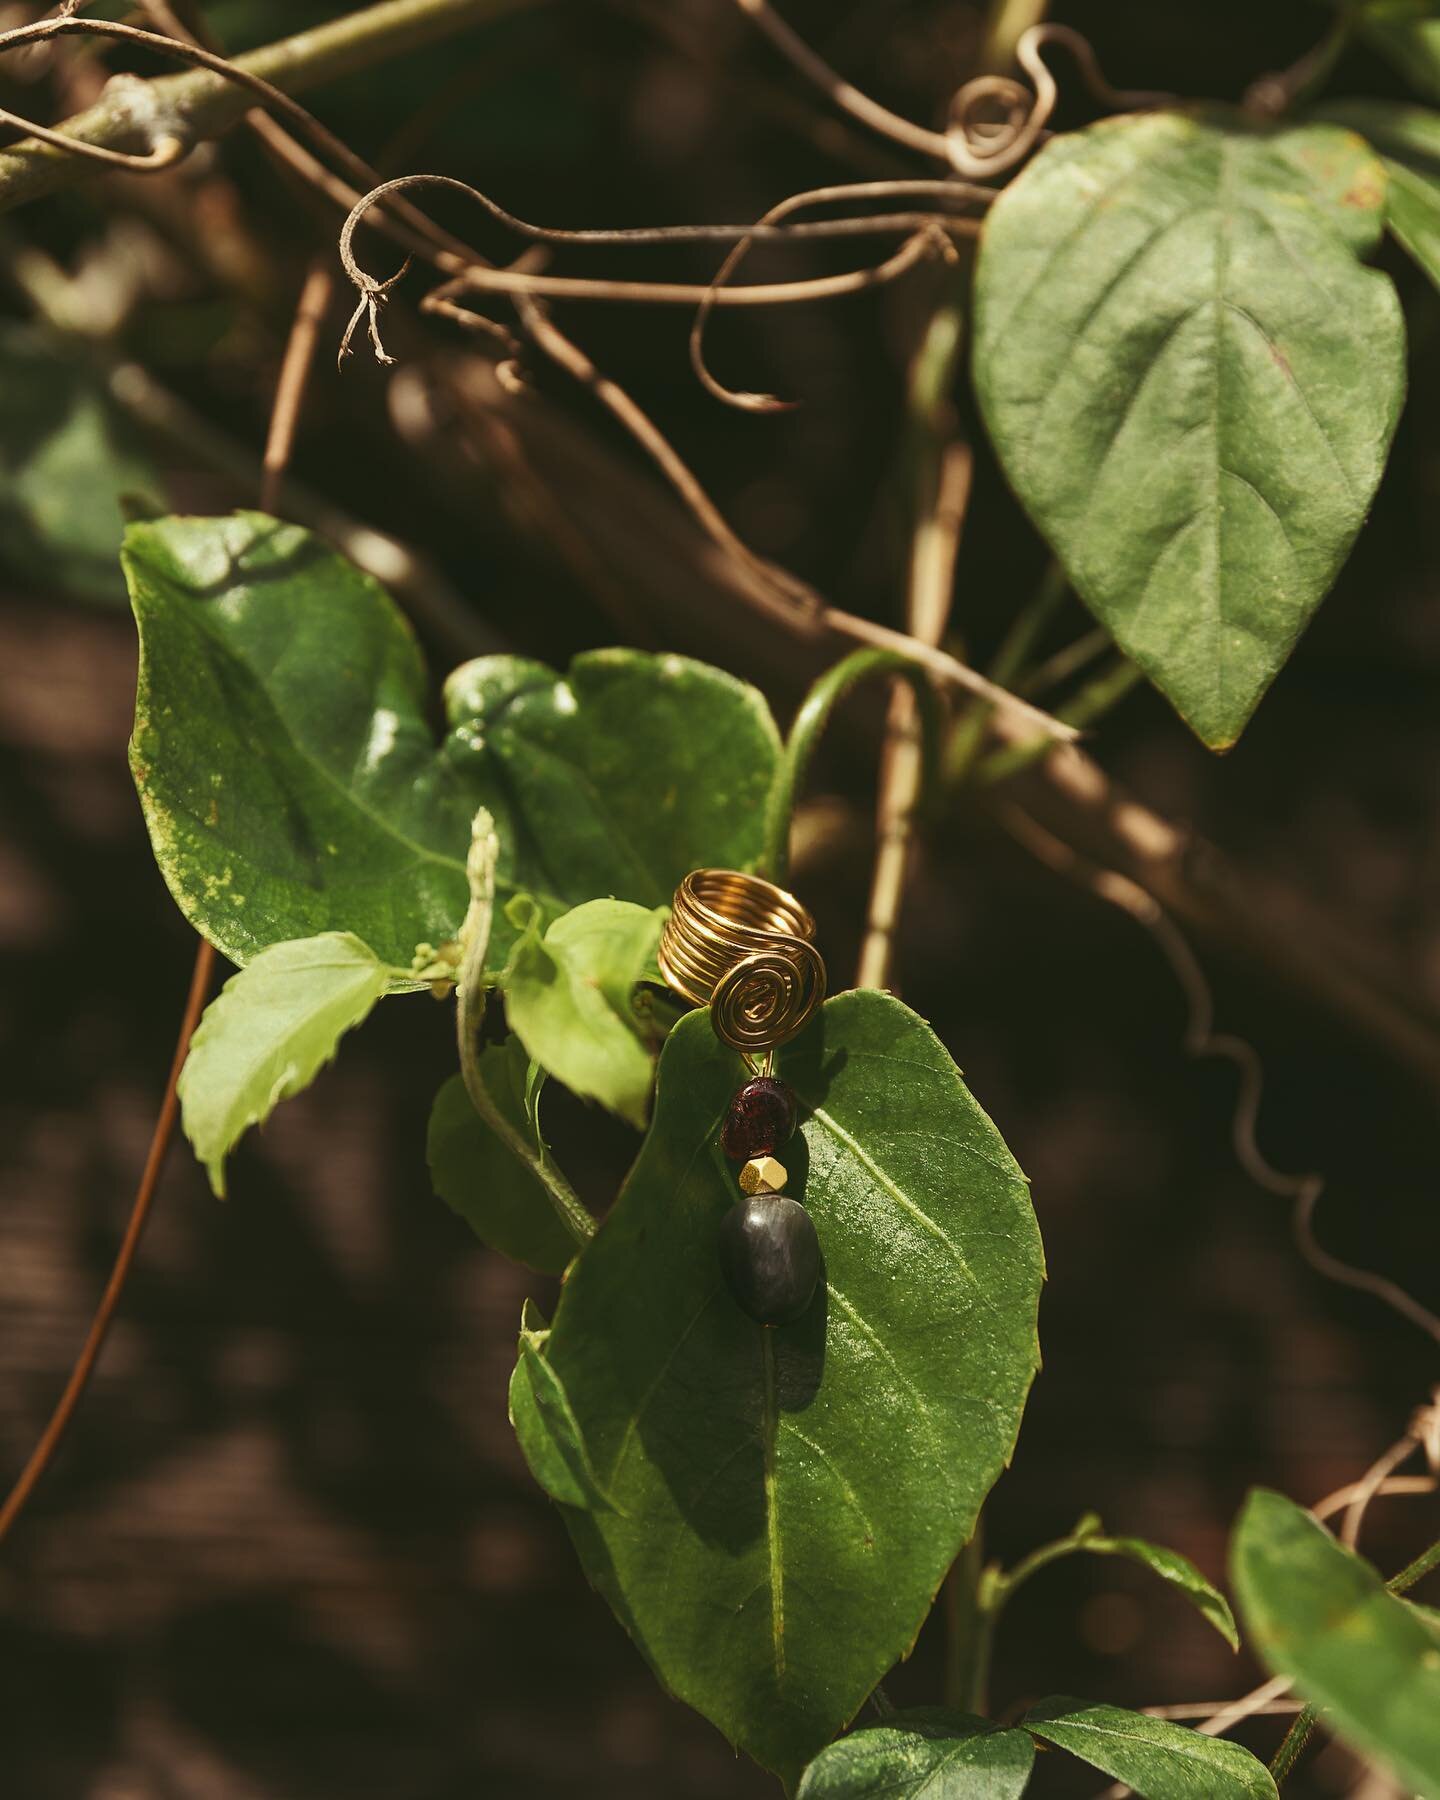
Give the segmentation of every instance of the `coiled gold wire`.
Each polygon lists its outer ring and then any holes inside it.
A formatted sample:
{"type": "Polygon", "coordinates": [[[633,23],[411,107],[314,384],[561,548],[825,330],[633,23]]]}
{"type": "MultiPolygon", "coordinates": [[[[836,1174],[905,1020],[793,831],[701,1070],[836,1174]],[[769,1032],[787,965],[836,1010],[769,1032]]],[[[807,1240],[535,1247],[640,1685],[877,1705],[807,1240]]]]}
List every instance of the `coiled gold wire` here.
{"type": "Polygon", "coordinates": [[[756,876],[728,870],[702,869],[690,873],[677,889],[658,950],[659,966],[668,984],[695,1005],[710,1004],[713,1028],[723,1042],[750,1058],[761,1058],[800,1032],[826,996],[826,966],[812,942],[816,926],[810,912],[793,895],[756,876]]]}

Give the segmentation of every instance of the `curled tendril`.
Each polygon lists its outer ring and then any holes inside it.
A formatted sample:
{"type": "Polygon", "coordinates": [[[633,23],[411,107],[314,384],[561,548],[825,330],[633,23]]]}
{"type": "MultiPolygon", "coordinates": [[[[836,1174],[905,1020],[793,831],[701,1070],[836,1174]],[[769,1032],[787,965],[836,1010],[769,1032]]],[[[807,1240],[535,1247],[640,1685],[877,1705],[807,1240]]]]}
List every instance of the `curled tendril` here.
{"type": "Polygon", "coordinates": [[[813,945],[802,939],[790,939],[780,946],[750,954],[735,965],[716,987],[711,998],[711,1022],[718,1038],[747,1056],[763,1054],[799,1034],[823,1000],[826,983],[825,964],[813,945]]]}
{"type": "Polygon", "coordinates": [[[1058,86],[1041,53],[1048,45],[1059,44],[1071,51],[1088,91],[1102,104],[1119,111],[1136,110],[1173,103],[1174,96],[1161,93],[1117,90],[1106,80],[1090,41],[1068,26],[1052,23],[1030,27],[1016,45],[1016,58],[1033,85],[1033,90],[1010,76],[984,75],[962,86],[952,100],[946,138],[948,158],[957,175],[978,181],[1007,172],[1025,158],[1038,142],[1058,102],[1058,86]]]}

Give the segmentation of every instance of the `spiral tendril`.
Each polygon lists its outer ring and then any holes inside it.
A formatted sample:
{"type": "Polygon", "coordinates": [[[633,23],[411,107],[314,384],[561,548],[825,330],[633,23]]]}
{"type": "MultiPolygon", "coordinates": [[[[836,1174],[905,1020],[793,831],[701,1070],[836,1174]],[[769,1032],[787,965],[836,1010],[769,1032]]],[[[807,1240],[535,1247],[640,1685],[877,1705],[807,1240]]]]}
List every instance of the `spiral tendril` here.
{"type": "Polygon", "coordinates": [[[815,928],[811,914],[794,896],[756,876],[728,870],[703,869],[690,873],[677,889],[658,952],[659,965],[669,985],[695,1005],[710,1005],[713,1028],[723,1042],[749,1057],[763,1056],[799,1033],[822,1002],[826,987],[825,965],[812,941],[815,928]]]}

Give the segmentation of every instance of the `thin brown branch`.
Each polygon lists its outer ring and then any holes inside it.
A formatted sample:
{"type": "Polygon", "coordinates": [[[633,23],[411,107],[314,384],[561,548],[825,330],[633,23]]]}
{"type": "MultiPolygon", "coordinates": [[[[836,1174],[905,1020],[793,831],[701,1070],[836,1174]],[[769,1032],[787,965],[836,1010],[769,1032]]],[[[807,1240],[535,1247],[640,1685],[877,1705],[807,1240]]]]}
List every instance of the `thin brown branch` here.
{"type": "MultiPolygon", "coordinates": [[[[739,409],[766,412],[786,409],[790,404],[773,395],[743,392],[727,388],[709,372],[704,353],[704,330],[721,288],[725,286],[755,242],[773,234],[774,228],[800,210],[816,205],[923,194],[936,199],[960,198],[988,205],[995,196],[988,190],[953,180],[914,183],[887,181],[833,185],[793,194],[773,207],[733,246],[715,277],[706,299],[699,305],[688,342],[692,367],[703,386],[716,398],[739,409]]],[[[792,225],[791,231],[804,230],[792,225]]]]}
{"type": "Polygon", "coordinates": [[[1146,928],[1164,953],[1188,1001],[1184,1048],[1193,1057],[1221,1057],[1235,1065],[1241,1079],[1234,1110],[1232,1134],[1236,1156],[1249,1178],[1266,1191],[1291,1201],[1297,1245],[1305,1261],[1323,1277],[1369,1293],[1440,1343],[1440,1320],[1394,1281],[1344,1263],[1317,1246],[1308,1225],[1324,1183],[1318,1174],[1290,1175],[1276,1169],[1261,1152],[1256,1135],[1264,1072],[1257,1051],[1243,1039],[1213,1030],[1213,1001],[1206,977],[1186,939],[1150,893],[1123,874],[1093,864],[1014,805],[997,809],[1001,824],[1040,861],[1120,909],[1146,928]]]}
{"type": "Polygon", "coordinates": [[[771,305],[829,298],[865,290],[898,278],[924,259],[946,252],[945,232],[973,227],[973,222],[934,212],[812,222],[789,226],[656,227],[624,232],[568,233],[531,225],[509,214],[472,185],[447,175],[418,173],[397,177],[375,186],[355,204],[341,229],[339,248],[343,267],[365,303],[391,289],[405,269],[382,280],[360,267],[354,251],[354,233],[373,207],[415,186],[435,186],[463,193],[521,234],[540,242],[642,243],[743,238],[760,233],[780,238],[845,236],[902,230],[910,233],[903,245],[882,263],[840,275],[714,291],[712,285],[617,280],[542,275],[518,267],[496,268],[473,256],[458,264],[452,256],[430,254],[429,259],[470,290],[537,297],[645,303],[771,305]]]}
{"type": "Polygon", "coordinates": [[[320,329],[335,293],[335,279],[327,264],[317,260],[308,272],[301,291],[279,374],[263,458],[259,501],[262,512],[277,513],[293,446],[295,431],[312,367],[320,329]]]}
{"type": "Polygon", "coordinates": [[[53,1459],[80,1402],[105,1341],[143,1235],[173,1133],[178,1109],[177,1086],[192,1035],[208,994],[214,959],[213,948],[203,940],[198,943],[187,997],[163,1099],[136,1194],[117,1256],[87,1335],[65,1387],[47,1425],[0,1510],[0,1542],[15,1524],[53,1459]]]}
{"type": "Polygon", "coordinates": [[[518,302],[522,318],[535,343],[597,398],[649,454],[715,544],[753,579],[735,590],[777,622],[805,634],[831,632],[858,641],[898,650],[929,669],[938,679],[991,700],[999,711],[1029,719],[1033,727],[1056,738],[1072,734],[1074,730],[992,683],[959,660],[912,637],[828,606],[806,583],[754,554],[734,533],[693,474],[655,424],[624,389],[601,374],[586,354],[561,332],[534,301],[524,297],[518,302]]]}
{"type": "Polygon", "coordinates": [[[946,135],[926,129],[880,105],[840,76],[805,42],[765,0],[735,0],[738,5],[791,64],[836,105],[869,128],[899,144],[948,163],[950,150],[946,135]]]}
{"type": "MultiPolygon", "coordinates": [[[[948,396],[963,327],[958,309],[947,305],[937,309],[916,356],[910,382],[912,395],[923,388],[929,396],[916,423],[917,459],[921,472],[918,512],[911,542],[905,614],[908,633],[918,641],[937,649],[945,633],[953,598],[956,560],[972,483],[973,456],[968,443],[950,438],[951,412],[948,396]]],[[[895,936],[912,856],[912,832],[923,785],[924,759],[918,724],[916,695],[910,682],[897,681],[890,699],[877,800],[877,842],[864,935],[857,966],[856,986],[882,988],[891,985],[895,936]]]]}

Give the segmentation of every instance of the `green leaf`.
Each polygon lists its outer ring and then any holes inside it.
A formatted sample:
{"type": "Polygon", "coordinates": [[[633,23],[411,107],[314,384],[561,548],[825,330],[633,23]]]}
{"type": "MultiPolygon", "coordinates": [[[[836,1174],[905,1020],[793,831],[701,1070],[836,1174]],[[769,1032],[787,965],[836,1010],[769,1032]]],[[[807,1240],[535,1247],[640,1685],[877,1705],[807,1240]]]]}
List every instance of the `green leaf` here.
{"type": "Polygon", "coordinates": [[[125,589],[116,560],[122,537],[122,500],[133,494],[157,494],[162,483],[137,433],[109,396],[101,378],[75,343],[53,340],[28,327],[0,322],[0,390],[5,400],[0,430],[0,556],[13,569],[50,587],[86,600],[123,601],[125,589]]]}
{"type": "Polygon", "coordinates": [[[1034,1759],[1034,1744],[1026,1731],[1002,1728],[980,1717],[935,1709],[918,1709],[892,1715],[883,1724],[859,1730],[824,1749],[805,1771],[796,1800],[1019,1800],[1027,1785],[1034,1759]]]}
{"type": "Polygon", "coordinates": [[[1043,1701],[1027,1713],[1021,1723],[1036,1736],[1071,1753],[1097,1769],[1129,1785],[1144,1800],[1275,1800],[1276,1786],[1265,1765],[1242,1746],[1136,1712],[1061,1696],[1043,1701]]]}
{"type": "Polygon", "coordinates": [[[557,1218],[545,1183],[538,1172],[549,1156],[526,1102],[526,1082],[532,1064],[517,1041],[481,1050],[477,1068],[494,1110],[510,1125],[510,1135],[503,1135],[477,1113],[460,1075],[452,1076],[439,1090],[430,1117],[427,1138],[429,1169],[436,1194],[464,1219],[483,1242],[512,1259],[543,1272],[560,1274],[575,1254],[576,1243],[557,1218]],[[517,1143],[529,1152],[517,1155],[517,1143]]]}
{"type": "Polygon", "coordinates": [[[1440,99],[1440,23],[1433,0],[1357,0],[1340,0],[1358,27],[1361,34],[1405,76],[1412,87],[1434,99],[1440,99]]]}
{"type": "Polygon", "coordinates": [[[1386,220],[1391,233],[1433,283],[1440,288],[1440,113],[1418,106],[1385,101],[1356,99],[1333,102],[1320,109],[1320,117],[1357,132],[1384,154],[1387,175],[1386,220]]]}
{"type": "Polygon", "coordinates": [[[1011,1451],[1037,1358],[1036,1311],[1044,1264],[1025,1179],[928,1026],[889,994],[862,990],[829,1001],[809,1029],[778,1055],[779,1072],[798,1094],[803,1123],[781,1157],[820,1234],[826,1283],[795,1325],[765,1330],[741,1313],[722,1281],[716,1245],[721,1219],[739,1196],[717,1137],[731,1095],[745,1077],[741,1059],[718,1042],[703,1011],[680,1020],[661,1055],[654,1124],[616,1206],[568,1275],[545,1354],[566,1392],[600,1483],[623,1513],[566,1515],[583,1562],[667,1687],[706,1714],[753,1757],[791,1777],[852,1715],[890,1665],[908,1651],[937,1589],[1011,1451]]]}
{"type": "MultiPolygon", "coordinates": [[[[131,526],[123,558],[142,641],[132,764],[158,862],[185,916],[240,964],[270,943],[330,929],[352,929],[389,961],[407,967],[416,944],[452,938],[467,907],[465,857],[473,814],[488,807],[499,839],[498,896],[532,892],[550,917],[601,893],[659,907],[689,869],[709,863],[748,869],[760,855],[763,805],[779,755],[774,723],[757,691],[703,664],[618,649],[579,656],[564,679],[536,663],[498,656],[462,665],[446,682],[447,735],[437,748],[425,717],[426,677],[412,633],[382,589],[311,534],[255,513],[220,519],[168,519],[131,526]]],[[[502,968],[516,933],[501,911],[490,944],[490,969],[502,968]]]]}
{"type": "Polygon", "coordinates": [[[1340,568],[1378,485],[1404,394],[1404,330],[1391,281],[1357,260],[1374,249],[1383,224],[1384,169],[1361,141],[1329,125],[1262,131],[1227,115],[1151,114],[1122,116],[1053,140],[999,197],[987,218],[976,280],[975,380],[988,425],[1011,483],[1092,611],[1208,745],[1221,749],[1234,742],[1340,568]]]}
{"type": "Polygon", "coordinates": [[[542,936],[533,917],[517,940],[502,978],[508,1022],[534,1062],[583,1098],[596,1099],[640,1128],[645,1122],[655,1063],[634,1007],[634,990],[651,964],[666,914],[663,908],[651,910],[623,901],[600,899],[586,903],[557,919],[542,936]]]}
{"type": "Polygon", "coordinates": [[[1120,1556],[1138,1563],[1164,1581],[1179,1589],[1234,1649],[1239,1648],[1239,1639],[1231,1609],[1225,1597],[1207,1580],[1190,1560],[1174,1550],[1134,1537],[1107,1537],[1096,1519],[1093,1529],[1077,1529],[1077,1548],[1089,1553],[1120,1556]]]}
{"type": "Polygon", "coordinates": [[[1387,1765],[1408,1792],[1440,1793],[1440,1650],[1426,1622],[1387,1589],[1369,1564],[1341,1546],[1307,1512],[1277,1493],[1261,1489],[1250,1494],[1232,1540],[1232,1579],[1243,1620],[1262,1661],[1276,1674],[1289,1676],[1305,1699],[1325,1710],[1327,1724],[1355,1748],[1387,1765]]]}
{"type": "Polygon", "coordinates": [[[225,1196],[224,1159],[246,1129],[267,1117],[277,1104],[302,1090],[334,1054],[340,1037],[366,1017],[396,975],[361,940],[348,933],[330,933],[270,946],[230,980],[205,1011],[193,1037],[179,1083],[184,1132],[208,1172],[215,1194],[225,1196]]]}
{"type": "Polygon", "coordinates": [[[554,1499],[564,1505],[598,1511],[612,1510],[612,1503],[598,1481],[567,1395],[543,1353],[550,1333],[538,1309],[527,1299],[523,1307],[518,1356],[509,1391],[509,1418],[536,1482],[554,1499]]]}

